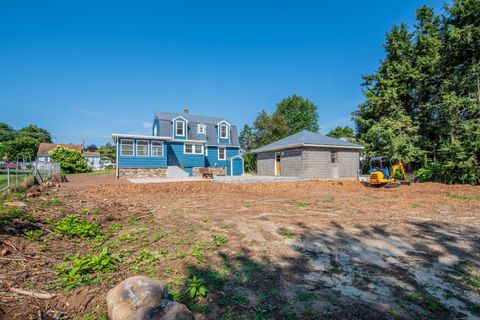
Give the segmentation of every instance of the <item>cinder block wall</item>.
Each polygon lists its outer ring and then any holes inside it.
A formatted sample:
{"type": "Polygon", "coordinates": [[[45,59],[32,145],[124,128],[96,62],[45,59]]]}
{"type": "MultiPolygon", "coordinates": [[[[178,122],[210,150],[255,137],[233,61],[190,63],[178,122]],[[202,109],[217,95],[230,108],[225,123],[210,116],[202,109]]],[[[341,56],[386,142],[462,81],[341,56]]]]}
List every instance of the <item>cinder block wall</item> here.
{"type": "MultiPolygon", "coordinates": [[[[281,160],[281,176],[297,176],[303,178],[331,179],[335,177],[342,178],[356,178],[359,167],[359,153],[357,150],[306,147],[302,149],[290,149],[284,150],[281,160]],[[331,151],[337,151],[338,162],[335,164],[331,164],[331,151]]],[[[265,152],[257,155],[257,173],[260,175],[275,175],[275,152],[265,152]]]]}
{"type": "Polygon", "coordinates": [[[275,167],[274,169],[275,161],[275,153],[273,152],[264,152],[266,153],[261,153],[257,154],[257,174],[262,175],[274,175],[275,173],[275,167]]]}

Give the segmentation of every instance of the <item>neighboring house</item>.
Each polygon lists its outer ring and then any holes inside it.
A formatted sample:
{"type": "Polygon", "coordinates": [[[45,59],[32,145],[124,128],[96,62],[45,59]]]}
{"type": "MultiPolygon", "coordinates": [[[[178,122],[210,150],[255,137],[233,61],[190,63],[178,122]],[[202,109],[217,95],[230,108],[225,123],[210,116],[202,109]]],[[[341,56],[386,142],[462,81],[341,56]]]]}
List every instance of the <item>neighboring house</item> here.
{"type": "Polygon", "coordinates": [[[51,162],[50,155],[49,157],[49,152],[58,146],[66,147],[70,149],[74,150],[82,154],[86,160],[89,166],[93,170],[101,170],[102,168],[100,161],[100,155],[96,152],[83,151],[83,146],[80,144],[62,144],[44,143],[40,143],[39,147],[37,152],[36,161],[41,162],[51,162]]]}
{"type": "Polygon", "coordinates": [[[36,160],[42,162],[50,162],[49,152],[58,146],[65,147],[69,148],[78,152],[82,153],[84,147],[80,144],[62,144],[44,143],[40,143],[37,153],[36,160]]]}
{"type": "Polygon", "coordinates": [[[103,167],[100,160],[101,160],[100,154],[97,152],[84,151],[82,154],[87,161],[87,162],[89,166],[92,170],[101,170],[104,168],[103,167]]]}
{"type": "Polygon", "coordinates": [[[325,179],[356,178],[359,170],[359,153],[363,146],[346,141],[333,138],[305,130],[252,151],[257,156],[257,175],[293,176],[308,179],[325,179]]]}
{"type": "Polygon", "coordinates": [[[111,134],[113,139],[117,146],[117,177],[171,177],[194,176],[200,175],[200,168],[211,167],[216,175],[243,175],[243,160],[239,153],[240,148],[237,130],[236,126],[226,119],[206,116],[190,115],[187,109],[182,113],[155,112],[152,128],[152,135],[111,134]]]}

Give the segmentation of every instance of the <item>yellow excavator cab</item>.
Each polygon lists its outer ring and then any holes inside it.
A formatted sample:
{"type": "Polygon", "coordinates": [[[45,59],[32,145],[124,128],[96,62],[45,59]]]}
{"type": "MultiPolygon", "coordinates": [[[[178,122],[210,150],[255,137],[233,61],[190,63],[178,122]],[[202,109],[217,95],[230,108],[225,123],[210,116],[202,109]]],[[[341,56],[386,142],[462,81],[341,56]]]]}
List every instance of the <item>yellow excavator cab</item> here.
{"type": "Polygon", "coordinates": [[[397,187],[401,184],[410,184],[407,180],[405,170],[401,161],[397,163],[392,165],[391,160],[387,157],[381,156],[383,157],[373,157],[370,159],[369,182],[369,186],[378,187],[397,187]],[[395,177],[397,170],[400,170],[403,178],[402,180],[395,179],[395,177]]]}

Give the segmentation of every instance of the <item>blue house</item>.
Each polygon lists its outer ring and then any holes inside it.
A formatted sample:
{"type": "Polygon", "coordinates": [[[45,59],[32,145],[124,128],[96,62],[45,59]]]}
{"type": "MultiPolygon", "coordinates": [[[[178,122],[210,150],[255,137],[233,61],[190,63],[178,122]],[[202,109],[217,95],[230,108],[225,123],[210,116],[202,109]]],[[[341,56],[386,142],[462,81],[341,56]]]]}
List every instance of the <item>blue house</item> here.
{"type": "Polygon", "coordinates": [[[186,108],[183,113],[155,112],[151,135],[111,134],[117,148],[117,177],[138,178],[153,178],[195,176],[200,176],[200,168],[211,167],[215,175],[228,175],[235,176],[243,174],[243,160],[241,156],[237,128],[229,121],[223,118],[205,116],[191,115],[186,108]]]}

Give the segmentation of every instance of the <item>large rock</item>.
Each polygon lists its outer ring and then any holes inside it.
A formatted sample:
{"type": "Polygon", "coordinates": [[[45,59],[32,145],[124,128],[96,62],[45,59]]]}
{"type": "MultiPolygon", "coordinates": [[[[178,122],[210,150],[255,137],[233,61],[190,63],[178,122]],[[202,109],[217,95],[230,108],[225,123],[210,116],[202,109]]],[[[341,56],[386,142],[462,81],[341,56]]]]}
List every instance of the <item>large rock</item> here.
{"type": "Polygon", "coordinates": [[[157,281],[143,276],[129,277],[107,293],[107,301],[109,316],[111,320],[194,320],[193,314],[182,304],[168,300],[168,293],[167,288],[157,281]]]}

